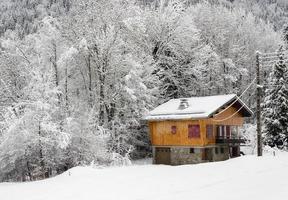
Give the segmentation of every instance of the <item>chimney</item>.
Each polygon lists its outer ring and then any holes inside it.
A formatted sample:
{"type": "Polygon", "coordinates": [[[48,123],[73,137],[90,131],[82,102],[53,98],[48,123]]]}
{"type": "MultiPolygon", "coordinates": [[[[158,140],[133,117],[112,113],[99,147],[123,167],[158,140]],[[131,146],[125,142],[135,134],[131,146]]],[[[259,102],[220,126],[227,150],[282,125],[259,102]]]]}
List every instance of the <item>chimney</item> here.
{"type": "Polygon", "coordinates": [[[183,99],[185,98],[181,99],[180,98],[180,103],[178,109],[178,110],[182,110],[188,108],[189,106],[188,99],[183,99]]]}

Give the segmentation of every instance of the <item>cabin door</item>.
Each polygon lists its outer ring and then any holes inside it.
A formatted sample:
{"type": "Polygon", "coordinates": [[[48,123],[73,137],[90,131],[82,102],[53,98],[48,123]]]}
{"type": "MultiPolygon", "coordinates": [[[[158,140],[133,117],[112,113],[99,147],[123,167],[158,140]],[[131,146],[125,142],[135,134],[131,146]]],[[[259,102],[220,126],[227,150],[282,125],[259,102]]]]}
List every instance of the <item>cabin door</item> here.
{"type": "Polygon", "coordinates": [[[202,160],[207,161],[212,161],[212,148],[206,148],[202,149],[202,160]]]}
{"type": "Polygon", "coordinates": [[[155,163],[158,164],[165,164],[170,165],[171,163],[171,152],[170,148],[164,147],[156,147],[155,152],[155,163]]]}

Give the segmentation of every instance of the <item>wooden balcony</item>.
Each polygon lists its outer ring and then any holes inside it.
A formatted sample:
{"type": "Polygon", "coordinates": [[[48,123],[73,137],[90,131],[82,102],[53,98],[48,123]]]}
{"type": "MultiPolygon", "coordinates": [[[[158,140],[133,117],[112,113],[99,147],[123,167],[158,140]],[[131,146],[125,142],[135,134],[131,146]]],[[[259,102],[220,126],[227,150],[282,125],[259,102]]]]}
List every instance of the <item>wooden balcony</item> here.
{"type": "Polygon", "coordinates": [[[238,137],[239,138],[233,137],[234,138],[222,137],[218,137],[220,136],[216,137],[216,143],[219,144],[238,144],[245,143],[245,139],[238,137]]]}

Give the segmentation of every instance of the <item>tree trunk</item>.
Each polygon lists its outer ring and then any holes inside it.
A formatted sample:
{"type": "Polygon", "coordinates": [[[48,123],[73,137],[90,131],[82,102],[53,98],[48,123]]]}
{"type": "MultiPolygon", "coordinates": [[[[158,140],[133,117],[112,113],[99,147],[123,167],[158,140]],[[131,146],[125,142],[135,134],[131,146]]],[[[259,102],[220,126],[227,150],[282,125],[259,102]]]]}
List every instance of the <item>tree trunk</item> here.
{"type": "Polygon", "coordinates": [[[100,83],[99,90],[100,99],[99,106],[99,125],[102,126],[104,125],[105,121],[105,113],[106,109],[105,102],[105,87],[106,73],[108,65],[107,60],[107,58],[104,58],[103,63],[101,63],[101,67],[99,71],[99,85],[100,83]]]}
{"type": "Polygon", "coordinates": [[[88,99],[89,105],[92,109],[93,105],[93,102],[92,104],[93,99],[92,94],[92,76],[91,61],[91,55],[90,52],[87,58],[87,62],[86,60],[88,71],[88,89],[89,95],[88,99]]]}
{"type": "Polygon", "coordinates": [[[70,116],[69,108],[69,104],[68,89],[68,70],[66,65],[65,72],[65,111],[68,116],[70,116]]]}
{"type": "MultiPolygon", "coordinates": [[[[53,51],[52,49],[53,53],[53,57],[51,57],[51,60],[54,71],[55,87],[59,89],[58,86],[59,88],[59,75],[57,61],[57,50],[56,41],[53,41],[52,43],[53,51]]],[[[63,123],[64,125],[63,117],[60,111],[59,114],[59,129],[62,133],[63,129],[63,123]]],[[[61,94],[59,93],[57,93],[57,102],[60,110],[61,104],[61,94]]]]}
{"type": "Polygon", "coordinates": [[[41,138],[41,126],[40,121],[38,127],[39,143],[39,157],[40,161],[41,173],[41,178],[45,178],[45,166],[43,154],[43,149],[41,140],[40,136],[41,138]]]}
{"type": "Polygon", "coordinates": [[[99,79],[100,81],[100,92],[99,90],[100,96],[100,100],[99,105],[100,103],[99,107],[100,105],[99,114],[99,125],[102,126],[104,125],[105,109],[105,101],[104,86],[104,81],[105,79],[103,75],[100,75],[99,79]]]}

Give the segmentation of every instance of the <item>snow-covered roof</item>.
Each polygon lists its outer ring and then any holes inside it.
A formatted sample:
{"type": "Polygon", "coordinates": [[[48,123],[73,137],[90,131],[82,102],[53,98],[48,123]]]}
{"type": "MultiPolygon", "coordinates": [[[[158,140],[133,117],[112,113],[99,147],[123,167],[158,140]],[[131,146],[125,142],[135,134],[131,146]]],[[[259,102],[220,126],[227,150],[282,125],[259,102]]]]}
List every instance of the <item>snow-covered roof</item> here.
{"type": "Polygon", "coordinates": [[[183,98],[177,99],[172,99],[165,103],[157,107],[148,114],[145,118],[147,120],[171,120],[186,119],[209,118],[214,114],[220,109],[224,107],[233,103],[233,107],[241,108],[240,112],[245,116],[249,117],[254,113],[238,98],[236,94],[229,94],[227,95],[207,96],[199,97],[183,98]],[[184,100],[185,106],[188,102],[188,105],[183,107],[179,106],[184,100]]]}

